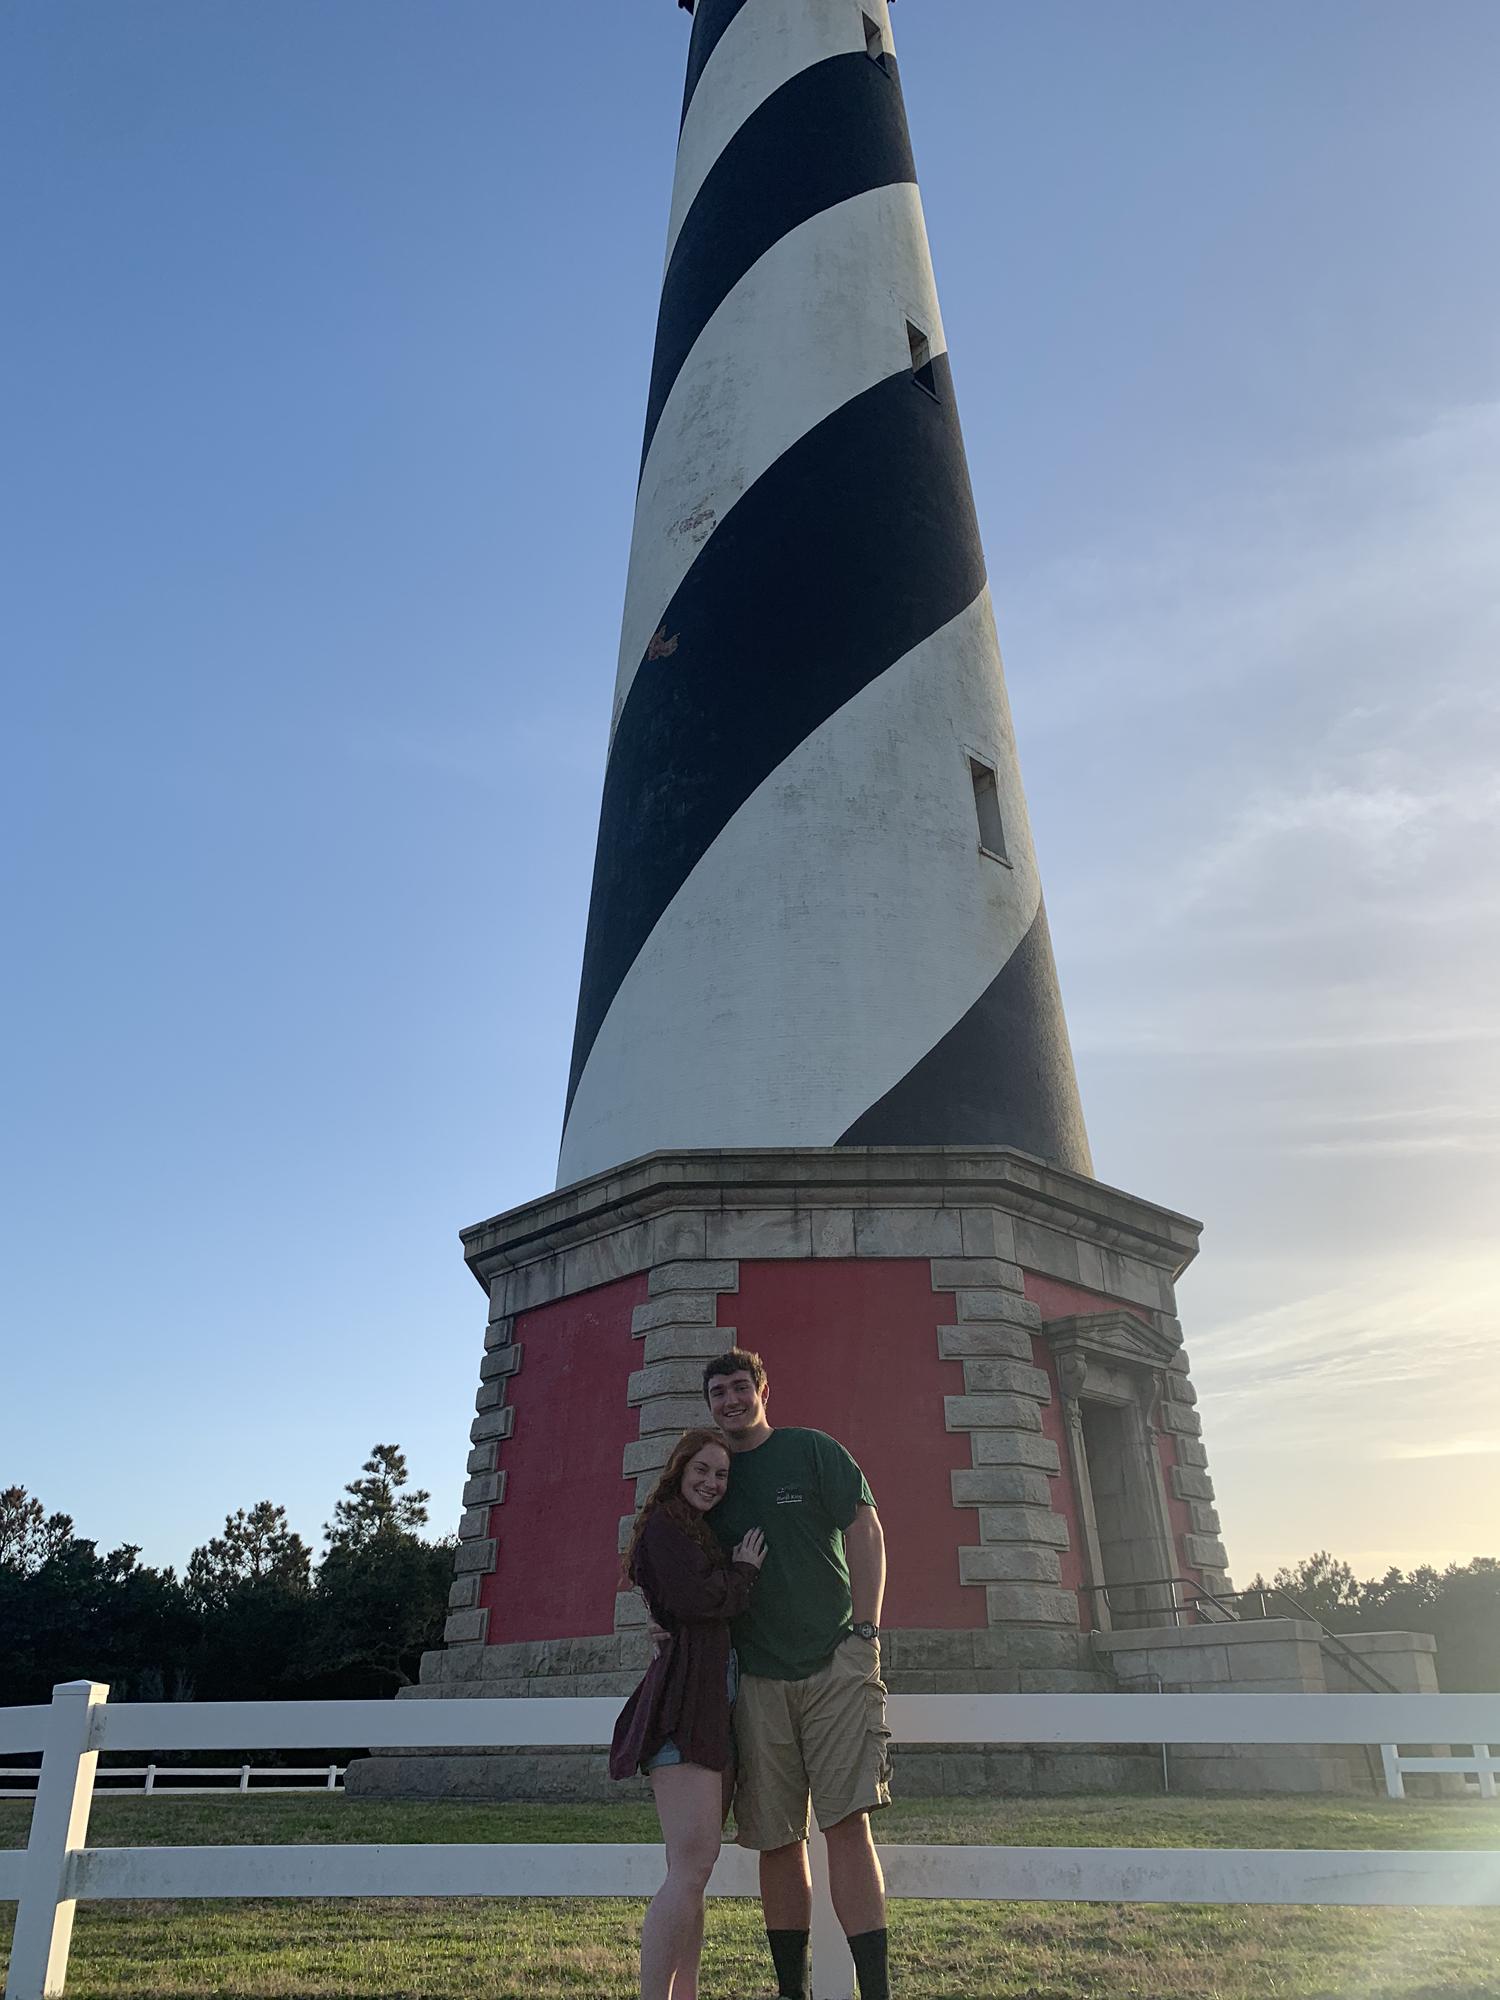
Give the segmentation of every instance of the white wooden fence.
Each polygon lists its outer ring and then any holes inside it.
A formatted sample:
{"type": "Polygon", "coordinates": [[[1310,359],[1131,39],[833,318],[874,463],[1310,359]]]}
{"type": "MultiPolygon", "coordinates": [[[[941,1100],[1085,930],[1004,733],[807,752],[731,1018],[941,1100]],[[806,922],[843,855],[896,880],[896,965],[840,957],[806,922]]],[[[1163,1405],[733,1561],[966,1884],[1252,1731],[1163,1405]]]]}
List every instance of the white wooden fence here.
{"type": "Polygon", "coordinates": [[[1477,1774],[1479,1796],[1489,1801],[1497,1798],[1496,1775],[1500,1770],[1500,1758],[1495,1757],[1490,1744],[1474,1743],[1469,1756],[1400,1755],[1399,1746],[1388,1744],[1380,1746],[1388,1798],[1399,1800],[1405,1799],[1404,1775],[1409,1774],[1477,1774]]]}
{"type": "MultiPolygon", "coordinates": [[[[650,1896],[663,1878],[661,1847],[612,1844],[90,1848],[87,1833],[99,1752],[295,1749],[338,1745],[396,1748],[591,1746],[608,1741],[619,1706],[617,1699],[494,1699],[192,1704],[109,1704],[105,1686],[82,1681],[57,1688],[50,1706],[0,1709],[0,1754],[44,1752],[27,1849],[0,1853],[0,1900],[19,1900],[5,2000],[39,2000],[63,1993],[77,1900],[382,1896],[650,1896]]],[[[1500,1906],[1500,1853],[893,1846],[881,1850],[893,1897],[1148,1903],[1500,1906]]],[[[893,1696],[889,1707],[893,1734],[904,1743],[1074,1744],[1205,1743],[1344,1745],[1492,1741],[1500,1737],[1500,1695],[1081,1695],[893,1696]]],[[[824,1843],[816,1840],[814,1946],[819,2000],[850,2000],[853,1972],[827,1896],[824,1843]]],[[[730,1846],[714,1872],[711,1894],[755,1895],[755,1856],[730,1846]]]]}
{"type": "MultiPolygon", "coordinates": [[[[138,1791],[160,1797],[197,1797],[226,1795],[302,1794],[339,1791],[346,1767],[335,1764],[305,1767],[239,1765],[220,1767],[151,1765],[138,1766],[110,1766],[96,1771],[95,1796],[128,1795],[138,1791]],[[258,1782],[271,1779],[317,1780],[317,1785],[258,1782]],[[234,1784],[207,1784],[203,1780],[233,1778],[234,1784]]],[[[40,1772],[32,1767],[0,1767],[0,1799],[35,1799],[40,1772]],[[18,1786],[3,1782],[17,1779],[24,1781],[18,1786]]]]}

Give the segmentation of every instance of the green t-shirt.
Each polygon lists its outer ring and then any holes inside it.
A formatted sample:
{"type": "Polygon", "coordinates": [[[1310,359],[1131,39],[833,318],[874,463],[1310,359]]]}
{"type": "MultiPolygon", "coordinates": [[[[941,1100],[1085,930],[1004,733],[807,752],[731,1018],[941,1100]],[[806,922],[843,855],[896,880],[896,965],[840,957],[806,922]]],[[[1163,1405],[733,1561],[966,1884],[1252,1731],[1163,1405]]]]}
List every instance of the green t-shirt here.
{"type": "Polygon", "coordinates": [[[819,1430],[777,1427],[759,1447],[732,1456],[728,1492],[709,1518],[724,1549],[731,1550],[751,1527],[762,1529],[768,1552],[748,1611],[733,1623],[733,1638],[743,1673],[787,1680],[805,1679],[826,1665],[852,1621],[851,1591],[843,1537],[860,1504],[874,1506],[874,1498],[857,1463],[843,1446],[819,1430]]]}

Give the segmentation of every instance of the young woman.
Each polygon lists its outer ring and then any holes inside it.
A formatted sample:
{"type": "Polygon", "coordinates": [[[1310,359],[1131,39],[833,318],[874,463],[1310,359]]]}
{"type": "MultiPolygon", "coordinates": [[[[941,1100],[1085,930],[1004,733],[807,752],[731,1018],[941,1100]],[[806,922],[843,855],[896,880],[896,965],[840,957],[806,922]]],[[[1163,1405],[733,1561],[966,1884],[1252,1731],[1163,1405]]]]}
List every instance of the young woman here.
{"type": "Polygon", "coordinates": [[[731,1454],[717,1431],[698,1428],[684,1433],[636,1520],[623,1565],[625,1581],[641,1590],[654,1621],[668,1634],[620,1716],[611,1749],[610,1774],[620,1780],[644,1771],[650,1778],[667,1850],[668,1876],[646,1914],[641,1949],[641,2000],[695,2000],[703,1937],[705,1888],[720,1850],[720,1834],[732,1784],[731,1709],[737,1676],[728,1623],[745,1609],[766,1550],[760,1529],[750,1529],[726,1559],[705,1517],[726,1492],[731,1454]]]}

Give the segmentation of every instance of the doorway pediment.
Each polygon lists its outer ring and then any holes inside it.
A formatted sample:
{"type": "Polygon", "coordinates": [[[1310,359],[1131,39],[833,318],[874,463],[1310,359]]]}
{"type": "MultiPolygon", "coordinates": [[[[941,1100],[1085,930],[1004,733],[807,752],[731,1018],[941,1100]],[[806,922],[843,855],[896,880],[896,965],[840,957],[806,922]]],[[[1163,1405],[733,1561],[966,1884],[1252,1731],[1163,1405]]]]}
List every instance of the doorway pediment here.
{"type": "Polygon", "coordinates": [[[1167,1368],[1178,1351],[1178,1342],[1122,1308],[1069,1316],[1046,1322],[1041,1331],[1060,1364],[1065,1356],[1156,1371],[1167,1368]]]}

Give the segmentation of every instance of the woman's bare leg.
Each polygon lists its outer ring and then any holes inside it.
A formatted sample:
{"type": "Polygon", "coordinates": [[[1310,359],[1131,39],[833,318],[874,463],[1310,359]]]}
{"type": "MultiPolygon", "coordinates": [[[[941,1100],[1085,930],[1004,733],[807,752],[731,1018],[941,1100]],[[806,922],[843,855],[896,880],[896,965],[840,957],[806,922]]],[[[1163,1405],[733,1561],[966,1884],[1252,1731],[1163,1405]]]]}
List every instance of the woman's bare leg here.
{"type": "Polygon", "coordinates": [[[695,1765],[684,1764],[658,1769],[649,1775],[666,1846],[668,1875],[648,1910],[643,1928],[641,1955],[641,2000],[697,2000],[698,1971],[703,1937],[705,1888],[719,1852],[722,1803],[722,1774],[695,1765]]]}

